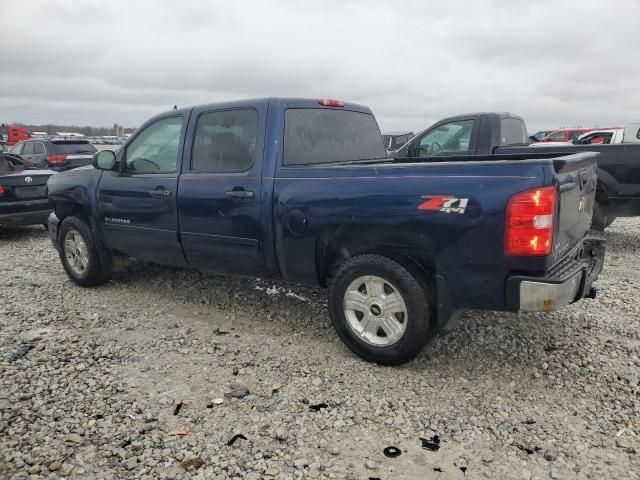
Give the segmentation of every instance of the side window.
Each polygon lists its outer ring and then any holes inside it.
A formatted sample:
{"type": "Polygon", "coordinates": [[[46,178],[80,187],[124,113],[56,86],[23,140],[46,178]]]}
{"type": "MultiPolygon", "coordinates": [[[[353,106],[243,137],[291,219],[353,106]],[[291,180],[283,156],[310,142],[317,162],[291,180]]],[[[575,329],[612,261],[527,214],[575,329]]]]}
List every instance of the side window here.
{"type": "Polygon", "coordinates": [[[222,173],[227,172],[244,172],[252,168],[256,143],[258,123],[258,116],[256,111],[252,109],[240,109],[205,113],[198,117],[192,150],[191,171],[200,172],[222,173]]]}
{"type": "Polygon", "coordinates": [[[528,137],[525,125],[523,121],[517,118],[501,118],[501,129],[500,146],[518,145],[527,144],[528,142],[528,137]]]}
{"type": "Polygon", "coordinates": [[[576,131],[570,131],[568,137],[568,141],[573,142],[584,132],[576,131]]]}
{"type": "Polygon", "coordinates": [[[45,149],[44,144],[40,143],[35,143],[34,146],[34,153],[37,154],[45,154],[45,149]]]}
{"type": "Polygon", "coordinates": [[[15,145],[14,146],[9,152],[10,154],[19,155],[22,153],[23,148],[24,144],[23,143],[19,143],[15,145]]]}
{"type": "Polygon", "coordinates": [[[557,142],[564,142],[565,140],[565,132],[557,132],[548,136],[548,141],[557,142]]]}
{"type": "Polygon", "coordinates": [[[418,152],[418,156],[422,156],[437,155],[447,153],[460,153],[469,152],[471,136],[473,130],[474,120],[460,120],[441,125],[426,134],[420,139],[418,152]]]}
{"type": "Polygon", "coordinates": [[[22,154],[25,155],[30,155],[34,154],[34,144],[32,143],[25,143],[23,149],[22,154]]]}
{"type": "Polygon", "coordinates": [[[170,173],[176,171],[177,161],[183,122],[183,117],[171,117],[156,121],[144,128],[128,146],[125,152],[126,163],[125,167],[127,172],[144,173],[170,173]]]}

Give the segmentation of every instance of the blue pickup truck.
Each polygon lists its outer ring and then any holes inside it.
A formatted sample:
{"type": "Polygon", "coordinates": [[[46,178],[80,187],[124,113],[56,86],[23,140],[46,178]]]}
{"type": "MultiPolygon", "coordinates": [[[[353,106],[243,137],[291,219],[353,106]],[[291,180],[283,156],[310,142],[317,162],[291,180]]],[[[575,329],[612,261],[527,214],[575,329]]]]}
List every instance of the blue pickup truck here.
{"type": "Polygon", "coordinates": [[[594,206],[597,154],[585,153],[546,158],[541,153],[530,159],[524,154],[502,155],[483,160],[452,156],[442,162],[388,159],[377,123],[369,108],[336,100],[271,98],[214,104],[169,111],[144,123],[118,152],[102,151],[94,156],[93,165],[54,175],[47,184],[54,211],[49,218],[49,233],[67,273],[76,284],[87,287],[106,283],[121,257],[135,257],[162,264],[222,274],[250,275],[328,287],[330,315],[338,335],[354,353],[367,360],[390,365],[411,360],[435,334],[449,328],[463,309],[550,311],[596,293],[593,285],[603,265],[604,247],[602,238],[589,230],[594,206]]]}

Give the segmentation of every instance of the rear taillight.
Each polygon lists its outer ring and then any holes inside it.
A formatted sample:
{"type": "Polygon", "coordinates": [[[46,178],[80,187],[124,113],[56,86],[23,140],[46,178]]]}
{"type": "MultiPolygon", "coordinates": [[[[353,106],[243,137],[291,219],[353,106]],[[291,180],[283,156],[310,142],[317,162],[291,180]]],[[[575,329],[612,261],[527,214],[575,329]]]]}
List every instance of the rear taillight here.
{"type": "Polygon", "coordinates": [[[556,187],[550,186],[520,192],[511,197],[508,203],[506,214],[505,241],[505,254],[512,256],[544,256],[550,254],[552,250],[553,232],[556,201],[556,187]]]}
{"type": "Polygon", "coordinates": [[[344,107],[345,104],[344,101],[339,100],[335,99],[318,99],[318,103],[321,105],[325,106],[338,107],[344,107]]]}
{"type": "Polygon", "coordinates": [[[5,195],[5,191],[4,187],[0,185],[0,197],[6,196],[5,195]]]}
{"type": "Polygon", "coordinates": [[[52,156],[47,156],[47,160],[48,164],[53,165],[58,165],[63,163],[67,160],[65,155],[54,155],[52,156]]]}

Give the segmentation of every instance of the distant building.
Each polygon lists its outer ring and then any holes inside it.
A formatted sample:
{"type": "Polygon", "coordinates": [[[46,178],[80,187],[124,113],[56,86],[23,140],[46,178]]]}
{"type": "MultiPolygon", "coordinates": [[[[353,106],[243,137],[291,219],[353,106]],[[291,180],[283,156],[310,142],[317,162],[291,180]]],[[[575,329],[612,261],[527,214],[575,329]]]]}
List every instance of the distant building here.
{"type": "Polygon", "coordinates": [[[123,137],[124,135],[124,128],[123,126],[116,123],[114,123],[113,128],[114,136],[119,137],[123,137]]]}

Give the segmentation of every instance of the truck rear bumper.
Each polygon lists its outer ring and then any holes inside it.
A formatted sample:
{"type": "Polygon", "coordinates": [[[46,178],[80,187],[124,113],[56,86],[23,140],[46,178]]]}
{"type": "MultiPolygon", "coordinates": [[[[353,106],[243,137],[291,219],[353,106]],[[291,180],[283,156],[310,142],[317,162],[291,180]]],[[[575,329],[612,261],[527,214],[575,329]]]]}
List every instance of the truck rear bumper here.
{"type": "Polygon", "coordinates": [[[593,298],[596,294],[593,285],[603,267],[604,260],[605,244],[604,238],[595,232],[591,232],[582,242],[544,277],[513,276],[507,280],[506,297],[508,309],[514,311],[553,311],[585,297],[593,298]]]}

